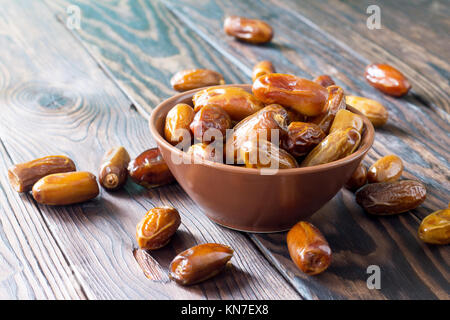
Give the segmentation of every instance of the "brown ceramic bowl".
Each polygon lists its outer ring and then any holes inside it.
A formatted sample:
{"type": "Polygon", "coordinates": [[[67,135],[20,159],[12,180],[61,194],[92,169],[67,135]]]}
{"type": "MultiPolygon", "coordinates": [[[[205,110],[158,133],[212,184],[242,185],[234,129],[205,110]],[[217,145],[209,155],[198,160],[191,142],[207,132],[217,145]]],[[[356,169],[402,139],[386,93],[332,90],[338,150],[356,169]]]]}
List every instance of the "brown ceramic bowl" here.
{"type": "MultiPolygon", "coordinates": [[[[287,230],[300,220],[306,219],[334,197],[351,175],[372,145],[374,138],[374,129],[370,121],[358,111],[348,106],[349,110],[362,116],[364,120],[365,128],[360,146],[356,152],[340,160],[318,166],[279,170],[275,175],[261,175],[259,170],[206,161],[198,164],[176,164],[173,159],[187,158],[187,154],[174,147],[165,140],[163,133],[166,114],[174,106],[178,103],[186,103],[192,105],[192,96],[201,89],[195,89],[174,96],[164,101],[153,110],[149,122],[150,129],[164,158],[177,181],[191,198],[202,208],[207,216],[216,223],[233,229],[250,232],[278,232],[287,230]]],[[[240,87],[251,92],[251,85],[228,85],[240,87]]]]}

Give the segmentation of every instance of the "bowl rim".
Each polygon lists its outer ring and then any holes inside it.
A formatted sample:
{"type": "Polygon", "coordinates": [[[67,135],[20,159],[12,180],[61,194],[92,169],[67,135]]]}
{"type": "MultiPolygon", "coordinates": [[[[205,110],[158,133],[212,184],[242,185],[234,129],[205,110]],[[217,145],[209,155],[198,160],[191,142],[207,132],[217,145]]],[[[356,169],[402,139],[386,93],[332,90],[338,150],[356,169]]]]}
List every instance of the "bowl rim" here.
{"type": "MultiPolygon", "coordinates": [[[[359,111],[351,106],[347,105],[347,109],[361,116],[365,126],[365,133],[368,137],[365,144],[360,145],[357,151],[341,159],[328,163],[307,167],[302,167],[287,169],[278,169],[274,175],[293,175],[301,173],[316,173],[322,171],[327,171],[331,169],[345,165],[359,157],[363,156],[373,145],[375,134],[375,130],[370,120],[359,111]]],[[[149,126],[150,130],[159,147],[161,144],[172,152],[170,153],[175,153],[184,158],[190,157],[189,155],[171,144],[157,131],[156,124],[157,116],[161,109],[168,108],[168,104],[172,107],[176,105],[181,100],[185,99],[189,96],[193,96],[197,92],[207,88],[238,87],[244,89],[251,89],[252,84],[228,84],[223,85],[203,87],[179,93],[163,101],[153,109],[149,118],[149,126]]],[[[261,175],[261,169],[249,168],[222,163],[219,163],[198,158],[193,165],[204,165],[225,171],[246,174],[261,175]]]]}

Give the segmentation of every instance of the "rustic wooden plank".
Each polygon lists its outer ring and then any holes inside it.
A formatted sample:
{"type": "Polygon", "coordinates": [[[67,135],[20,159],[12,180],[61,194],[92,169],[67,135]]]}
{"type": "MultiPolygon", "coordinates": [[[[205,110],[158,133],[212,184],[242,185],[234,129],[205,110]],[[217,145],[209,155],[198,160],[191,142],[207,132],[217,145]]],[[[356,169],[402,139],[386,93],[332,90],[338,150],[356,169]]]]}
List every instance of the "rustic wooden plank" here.
{"type": "MultiPolygon", "coordinates": [[[[245,235],[222,228],[209,221],[176,184],[148,191],[129,182],[123,191],[112,193],[104,192],[95,200],[77,205],[61,207],[37,205],[29,195],[19,195],[8,190],[7,196],[21,209],[1,201],[3,209],[12,217],[16,216],[25,221],[32,219],[35,225],[50,229],[54,239],[63,252],[87,298],[92,299],[132,298],[139,299],[299,299],[298,294],[266,260],[245,235]],[[182,288],[171,282],[167,283],[147,279],[135,260],[133,252],[136,247],[134,236],[136,224],[149,208],[163,204],[178,207],[182,217],[182,226],[169,246],[152,254],[155,272],[167,271],[169,261],[177,253],[191,245],[209,241],[229,244],[236,250],[232,268],[213,280],[192,287],[182,288]],[[43,221],[38,221],[38,213],[43,221]]],[[[149,133],[146,121],[130,106],[130,102],[89,56],[80,45],[55,18],[54,14],[41,2],[21,0],[12,2],[1,0],[0,25],[0,46],[8,49],[0,58],[2,89],[0,93],[0,104],[4,105],[0,133],[4,146],[2,150],[2,173],[8,164],[4,155],[7,151],[14,163],[49,154],[66,154],[74,160],[80,170],[96,172],[103,153],[113,145],[125,145],[133,157],[155,144],[149,133]]],[[[165,44],[175,50],[184,50],[185,43],[170,34],[171,43],[165,44]]],[[[159,30],[145,24],[142,32],[151,35],[159,30]]],[[[153,90],[159,92],[158,73],[151,80],[153,90]]],[[[9,188],[3,173],[0,177],[2,189],[9,188]]],[[[30,286],[26,280],[19,283],[23,286],[30,286]]],[[[47,287],[62,285],[56,282],[47,287]]],[[[195,50],[189,54],[195,56],[195,50]]]]}
{"type": "Polygon", "coordinates": [[[10,159],[1,139],[0,140],[0,214],[0,270],[0,299],[80,299],[85,298],[84,294],[63,253],[54,239],[50,228],[46,225],[39,209],[33,206],[26,206],[22,200],[29,201],[28,196],[24,195],[18,197],[9,185],[5,183],[7,179],[7,168],[12,164],[10,159]]]}
{"type": "Polygon", "coordinates": [[[106,65],[108,70],[123,88],[137,103],[145,117],[149,115],[153,107],[174,94],[173,90],[170,85],[170,79],[178,70],[201,67],[221,71],[227,83],[242,82],[244,78],[237,67],[223,59],[221,55],[217,55],[212,48],[193,32],[180,23],[159,1],[136,1],[132,3],[118,1],[109,3],[96,1],[82,0],[73,1],[65,0],[45,1],[53,10],[63,17],[67,17],[66,8],[71,5],[77,5],[81,11],[81,28],[74,31],[81,37],[97,60],[106,65]]]}
{"type": "MultiPolygon", "coordinates": [[[[255,242],[259,245],[305,298],[449,298],[449,252],[447,247],[428,246],[418,240],[416,233],[420,218],[433,211],[447,206],[450,187],[449,180],[449,117],[445,110],[448,103],[446,92],[433,87],[435,96],[420,97],[416,92],[404,99],[396,99],[382,95],[369,86],[362,77],[362,71],[369,60],[354,47],[350,48],[334,40],[333,36],[298,18],[299,13],[280,6],[276,2],[206,1],[198,2],[187,0],[175,2],[165,1],[166,5],[182,20],[219,51],[238,62],[249,78],[249,71],[255,62],[265,59],[273,61],[278,71],[309,77],[324,73],[331,74],[347,92],[372,98],[380,101],[388,107],[390,115],[389,123],[377,132],[376,143],[364,162],[371,163],[380,156],[391,153],[397,154],[403,158],[406,168],[405,177],[418,179],[426,183],[428,191],[428,199],[421,207],[409,213],[394,217],[373,218],[366,216],[355,203],[349,191],[343,191],[311,219],[327,236],[335,253],[333,266],[320,277],[308,278],[298,272],[287,257],[284,234],[272,235],[253,235],[255,242]],[[249,16],[266,20],[274,27],[276,35],[271,45],[253,46],[232,40],[221,31],[224,15],[243,13],[249,16]],[[375,291],[367,289],[365,269],[371,264],[380,265],[385,283],[381,290],[375,291]]],[[[419,83],[423,86],[427,79],[421,78],[419,83]]]]}

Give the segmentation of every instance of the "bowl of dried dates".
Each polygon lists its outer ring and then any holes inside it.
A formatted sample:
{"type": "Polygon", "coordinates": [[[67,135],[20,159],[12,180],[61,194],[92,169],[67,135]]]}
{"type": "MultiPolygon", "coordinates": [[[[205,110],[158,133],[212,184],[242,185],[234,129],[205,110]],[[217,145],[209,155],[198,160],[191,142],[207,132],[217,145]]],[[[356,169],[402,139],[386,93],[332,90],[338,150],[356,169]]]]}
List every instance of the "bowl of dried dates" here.
{"type": "Polygon", "coordinates": [[[346,183],[372,145],[374,138],[374,126],[362,113],[347,105],[343,89],[337,85],[323,86],[317,82],[287,74],[270,73],[259,76],[252,84],[224,85],[199,88],[184,92],[167,99],[154,109],[149,120],[149,126],[164,159],[174,177],[191,198],[202,207],[206,215],[218,224],[234,229],[250,232],[275,232],[287,230],[300,220],[306,219],[328,202],[346,183]]]}

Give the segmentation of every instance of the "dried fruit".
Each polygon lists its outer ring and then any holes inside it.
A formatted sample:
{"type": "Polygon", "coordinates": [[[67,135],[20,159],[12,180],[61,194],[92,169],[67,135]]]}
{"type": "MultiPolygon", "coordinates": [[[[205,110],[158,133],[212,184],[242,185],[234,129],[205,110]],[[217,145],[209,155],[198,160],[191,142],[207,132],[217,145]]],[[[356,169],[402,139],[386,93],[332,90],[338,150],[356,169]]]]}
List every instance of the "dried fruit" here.
{"type": "Polygon", "coordinates": [[[403,181],[386,182],[367,184],[356,192],[356,202],[365,209],[368,213],[376,215],[391,215],[405,212],[414,209],[426,200],[426,188],[422,183],[412,180],[401,180],[403,181]]]}
{"type": "Polygon", "coordinates": [[[275,71],[275,69],[270,61],[261,61],[254,66],[252,73],[252,82],[254,82],[258,77],[272,73],[276,72],[275,71]]]}
{"type": "Polygon", "coordinates": [[[180,216],[177,210],[171,207],[157,207],[148,211],[144,217],[138,224],[136,228],[136,239],[140,248],[146,250],[156,250],[166,245],[177,230],[181,222],[180,216]]]}
{"type": "Polygon", "coordinates": [[[273,31],[271,26],[265,22],[260,20],[254,19],[250,19],[242,17],[236,16],[230,16],[225,19],[224,24],[224,29],[227,34],[236,38],[243,41],[255,44],[260,44],[270,42],[273,36],[273,31]]]}
{"type": "Polygon", "coordinates": [[[33,185],[40,179],[50,174],[75,171],[76,169],[74,162],[66,156],[56,155],[58,156],[48,156],[27,162],[14,165],[8,169],[8,176],[11,186],[18,192],[25,192],[30,191],[33,185]]]}
{"type": "Polygon", "coordinates": [[[312,81],[287,74],[273,73],[257,78],[253,84],[252,91],[256,98],[267,104],[275,103],[285,107],[289,107],[304,115],[311,116],[316,116],[321,114],[324,110],[328,95],[327,89],[312,81]]]}
{"type": "Polygon", "coordinates": [[[50,205],[68,205],[87,201],[96,197],[99,193],[99,188],[94,174],[87,172],[68,172],[64,173],[59,173],[48,175],[44,177],[34,184],[32,191],[33,198],[39,203],[50,205]]]}
{"type": "Polygon", "coordinates": [[[350,179],[346,182],[345,187],[348,189],[353,191],[358,189],[367,183],[367,170],[365,166],[364,166],[361,162],[353,173],[350,179]]]}
{"type": "Polygon", "coordinates": [[[320,75],[315,78],[314,79],[313,81],[318,84],[324,87],[326,87],[330,86],[335,85],[335,83],[333,79],[328,75],[320,75]]]}
{"type": "Polygon", "coordinates": [[[371,64],[366,67],[365,72],[365,77],[368,82],[374,87],[386,94],[397,97],[400,97],[408,93],[411,87],[409,82],[402,73],[393,67],[387,64],[371,64]]]}
{"type": "Polygon", "coordinates": [[[301,221],[294,225],[287,235],[287,243],[289,252],[292,260],[300,270],[309,275],[316,275],[326,270],[331,263],[331,258],[332,252],[325,238],[317,228],[308,222],[301,221]]]}
{"type": "Polygon", "coordinates": [[[197,112],[206,105],[214,105],[223,108],[231,118],[233,120],[240,121],[246,117],[262,109],[264,105],[256,98],[254,96],[243,89],[238,87],[212,87],[200,91],[195,94],[193,98],[194,108],[195,112],[197,112]]]}
{"type": "Polygon", "coordinates": [[[309,121],[316,124],[321,128],[324,133],[328,133],[338,111],[346,108],[346,104],[343,89],[337,86],[333,85],[327,87],[328,93],[329,93],[325,108],[323,113],[313,118],[309,119],[309,121]]]}
{"type": "Polygon", "coordinates": [[[195,113],[192,107],[183,103],[181,103],[174,106],[168,113],[166,117],[164,131],[165,137],[167,141],[173,145],[182,144],[190,145],[192,138],[189,126],[194,118],[195,113]]]}
{"type": "Polygon", "coordinates": [[[202,108],[196,113],[193,121],[191,122],[190,127],[195,139],[202,142],[210,142],[218,140],[223,141],[226,136],[226,130],[232,128],[232,122],[230,117],[223,108],[217,106],[211,105],[207,105],[202,108]]]}
{"type": "Polygon", "coordinates": [[[208,86],[219,85],[225,84],[223,76],[219,73],[215,71],[206,69],[191,69],[189,70],[185,70],[178,72],[171,78],[170,82],[172,86],[175,90],[180,92],[208,86]]]}
{"type": "Polygon", "coordinates": [[[247,168],[260,168],[283,169],[289,169],[299,167],[294,157],[284,150],[279,148],[269,141],[261,139],[261,140],[254,139],[246,141],[241,147],[240,152],[241,156],[247,168]]]}
{"type": "Polygon", "coordinates": [[[193,156],[191,163],[195,163],[195,159],[206,160],[220,163],[224,163],[224,157],[225,151],[222,143],[218,144],[213,143],[209,144],[203,143],[198,143],[189,147],[187,153],[193,156]]]}
{"type": "Polygon", "coordinates": [[[171,263],[169,269],[169,277],[181,285],[189,285],[201,282],[210,278],[216,275],[223,270],[226,265],[233,255],[233,251],[229,246],[213,243],[207,243],[205,244],[197,245],[178,254],[171,263]]]}
{"type": "Polygon", "coordinates": [[[427,243],[434,244],[450,244],[450,209],[445,209],[434,212],[423,219],[419,228],[418,232],[419,238],[423,241],[427,243]]]}
{"type": "Polygon", "coordinates": [[[99,180],[100,184],[105,188],[109,190],[116,190],[123,186],[126,182],[128,176],[128,172],[127,167],[130,161],[130,157],[128,153],[124,147],[120,146],[121,147],[115,147],[109,150],[104,156],[100,167],[99,180]]]}
{"type": "Polygon", "coordinates": [[[153,148],[145,151],[129,163],[128,170],[131,178],[137,183],[147,188],[150,188],[170,183],[175,180],[171,173],[158,148],[153,148]]]}
{"type": "Polygon", "coordinates": [[[346,103],[359,111],[368,118],[375,127],[378,127],[383,125],[387,122],[388,118],[388,112],[386,108],[380,103],[374,100],[362,97],[354,96],[346,96],[346,103]]]}
{"type": "MultiPolygon", "coordinates": [[[[278,134],[278,140],[276,141],[278,145],[286,132],[289,120],[288,115],[285,109],[279,105],[274,104],[265,107],[256,113],[246,118],[235,126],[231,137],[229,137],[226,143],[227,157],[227,163],[233,163],[233,159],[241,162],[239,149],[245,141],[253,139],[264,139],[272,142],[272,134],[278,134]]],[[[273,136],[274,141],[277,140],[273,136]]]]}
{"type": "Polygon", "coordinates": [[[356,130],[360,133],[362,133],[362,128],[363,130],[364,124],[363,119],[358,115],[347,110],[339,110],[336,114],[335,118],[333,122],[329,131],[330,134],[336,131],[340,130],[344,130],[350,128],[352,128],[356,130]]]}
{"type": "Polygon", "coordinates": [[[291,122],[288,127],[285,137],[282,142],[282,147],[296,157],[300,157],[305,155],[310,152],[313,148],[325,138],[325,134],[318,125],[312,123],[300,122],[291,122]]]}
{"type": "Polygon", "coordinates": [[[331,133],[307,155],[301,165],[303,167],[323,164],[338,160],[352,154],[358,147],[361,140],[361,136],[359,132],[353,128],[348,128],[344,130],[338,130],[331,133]]]}
{"type": "Polygon", "coordinates": [[[402,159],[395,155],[389,155],[384,157],[383,157],[378,160],[370,167],[367,176],[369,184],[370,183],[385,182],[389,182],[397,180],[401,177],[403,170],[403,164],[402,159]]]}

